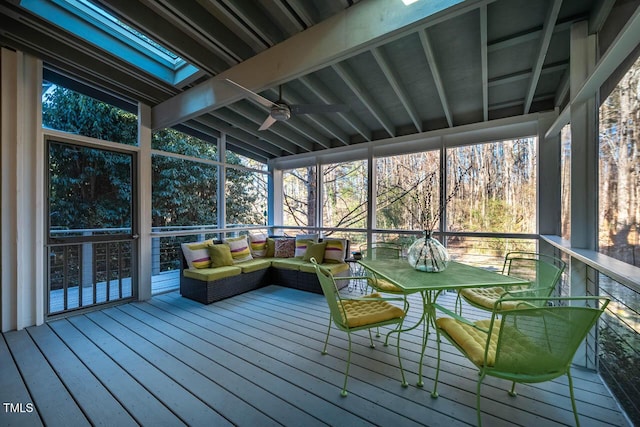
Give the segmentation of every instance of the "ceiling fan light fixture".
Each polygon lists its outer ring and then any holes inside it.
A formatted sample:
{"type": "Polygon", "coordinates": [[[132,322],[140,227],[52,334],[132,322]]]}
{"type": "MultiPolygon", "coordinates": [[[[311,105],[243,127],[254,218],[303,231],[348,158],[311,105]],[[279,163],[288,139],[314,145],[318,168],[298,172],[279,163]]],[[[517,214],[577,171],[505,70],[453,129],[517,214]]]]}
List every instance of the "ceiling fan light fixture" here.
{"type": "Polygon", "coordinates": [[[278,121],[284,121],[288,120],[291,116],[291,112],[287,105],[273,105],[271,111],[271,117],[278,121]]]}

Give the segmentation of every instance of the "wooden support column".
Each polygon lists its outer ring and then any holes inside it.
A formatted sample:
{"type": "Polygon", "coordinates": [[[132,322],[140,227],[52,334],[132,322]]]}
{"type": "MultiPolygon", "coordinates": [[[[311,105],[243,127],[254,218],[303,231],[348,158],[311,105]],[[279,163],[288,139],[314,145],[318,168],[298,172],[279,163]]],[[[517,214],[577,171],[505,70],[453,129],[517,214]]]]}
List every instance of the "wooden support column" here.
{"type": "Polygon", "coordinates": [[[0,297],[1,311],[0,324],[2,332],[44,323],[45,302],[44,183],[44,156],[45,152],[42,135],[41,110],[42,62],[31,56],[3,48],[0,51],[0,117],[1,207],[0,258],[1,268],[0,297]]]}
{"type": "MultiPolygon", "coordinates": [[[[217,148],[218,154],[218,159],[221,163],[217,168],[218,183],[216,192],[217,202],[217,214],[218,228],[227,228],[226,219],[226,199],[225,195],[226,185],[226,133],[221,132],[218,142],[217,148]]],[[[226,236],[219,236],[220,238],[224,238],[226,236]]]]}
{"type": "Polygon", "coordinates": [[[151,124],[151,107],[139,103],[138,110],[138,142],[140,149],[137,160],[137,222],[138,226],[136,231],[139,236],[138,241],[138,300],[145,300],[150,299],[152,294],[152,272],[153,256],[151,232],[152,228],[152,167],[151,144],[152,137],[151,124]]]}
{"type": "MultiPolygon", "coordinates": [[[[597,196],[598,188],[598,144],[596,92],[579,102],[573,102],[571,106],[571,213],[571,247],[576,248],[597,250],[598,212],[597,196]]],[[[583,21],[572,25],[571,32],[570,93],[573,100],[593,70],[596,62],[596,37],[588,34],[588,21],[583,21]]],[[[586,265],[572,257],[570,264],[570,286],[572,295],[585,295],[587,290],[586,265]]]]}
{"type": "Polygon", "coordinates": [[[560,235],[561,209],[561,173],[560,169],[561,157],[561,142],[559,134],[554,134],[545,139],[545,134],[556,118],[546,116],[540,119],[538,123],[538,145],[537,150],[538,154],[537,171],[537,204],[538,208],[537,223],[537,229],[539,234],[548,235],[560,235]]]}

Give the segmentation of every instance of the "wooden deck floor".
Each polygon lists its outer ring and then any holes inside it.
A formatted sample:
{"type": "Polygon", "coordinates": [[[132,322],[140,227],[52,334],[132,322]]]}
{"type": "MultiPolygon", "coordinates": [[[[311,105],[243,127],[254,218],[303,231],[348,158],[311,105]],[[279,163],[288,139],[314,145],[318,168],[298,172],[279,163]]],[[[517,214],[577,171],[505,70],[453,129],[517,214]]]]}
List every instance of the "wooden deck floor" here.
{"type": "MultiPolygon", "coordinates": [[[[410,387],[401,388],[394,346],[370,348],[365,333],[356,334],[347,398],[340,397],[346,353],[345,333],[333,331],[328,356],[320,353],[326,331],[328,311],[323,296],[275,286],[270,286],[206,306],[183,298],[175,291],[141,303],[132,303],[50,322],[46,325],[6,333],[0,341],[0,425],[49,426],[102,425],[125,426],[129,425],[260,426],[278,425],[295,426],[333,425],[338,426],[378,425],[383,426],[451,426],[476,424],[475,391],[477,372],[452,346],[445,343],[438,400],[430,397],[435,372],[434,341],[430,340],[425,359],[425,389],[416,387],[420,337],[419,330],[403,334],[402,348],[403,360],[410,387]]],[[[487,426],[537,426],[573,425],[573,419],[565,378],[538,385],[519,385],[516,399],[506,394],[507,382],[488,378],[482,388],[483,423],[487,426]]],[[[575,387],[582,426],[628,425],[617,404],[595,373],[573,369],[575,387]]],[[[413,301],[410,321],[419,316],[418,301],[413,301]]],[[[453,303],[452,293],[440,298],[439,303],[453,303]]]]}

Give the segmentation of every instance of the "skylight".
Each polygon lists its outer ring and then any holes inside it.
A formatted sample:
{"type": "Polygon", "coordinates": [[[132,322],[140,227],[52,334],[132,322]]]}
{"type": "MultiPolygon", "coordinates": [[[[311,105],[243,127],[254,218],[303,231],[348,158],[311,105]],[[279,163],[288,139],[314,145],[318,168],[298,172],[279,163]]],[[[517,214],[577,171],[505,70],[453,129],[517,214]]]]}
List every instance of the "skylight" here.
{"type": "Polygon", "coordinates": [[[169,83],[178,85],[199,70],[165,47],[121,21],[114,16],[87,0],[62,0],[58,1],[44,0],[21,0],[20,5],[47,20],[99,47],[144,70],[169,83]]]}

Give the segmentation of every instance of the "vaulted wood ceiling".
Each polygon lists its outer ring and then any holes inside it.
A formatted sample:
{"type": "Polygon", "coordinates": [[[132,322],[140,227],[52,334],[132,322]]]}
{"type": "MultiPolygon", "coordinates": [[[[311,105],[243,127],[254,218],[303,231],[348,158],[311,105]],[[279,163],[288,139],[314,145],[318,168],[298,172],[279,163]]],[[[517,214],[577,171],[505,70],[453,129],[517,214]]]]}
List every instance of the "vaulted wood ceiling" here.
{"type": "Polygon", "coordinates": [[[152,107],[155,126],[169,125],[212,141],[225,131],[230,149],[262,161],[283,156],[549,110],[567,103],[571,23],[588,19],[592,33],[598,31],[616,1],[606,0],[482,0],[424,2],[406,6],[399,0],[188,0],[95,0],[97,4],[141,32],[158,41],[201,70],[177,85],[171,84],[72,33],[27,11],[17,0],[0,3],[1,44],[32,53],[46,61],[45,77],[71,85],[71,78],[83,84],[82,90],[99,96],[102,91],[116,96],[111,100],[132,108],[140,101],[152,107]],[[290,104],[340,103],[349,106],[348,112],[295,116],[264,131],[257,131],[270,110],[221,82],[223,78],[233,79],[273,101],[278,99],[278,85],[282,85],[283,100],[290,104]],[[205,107],[192,109],[194,101],[205,107]],[[453,5],[439,11],[440,5],[453,5]]]}

